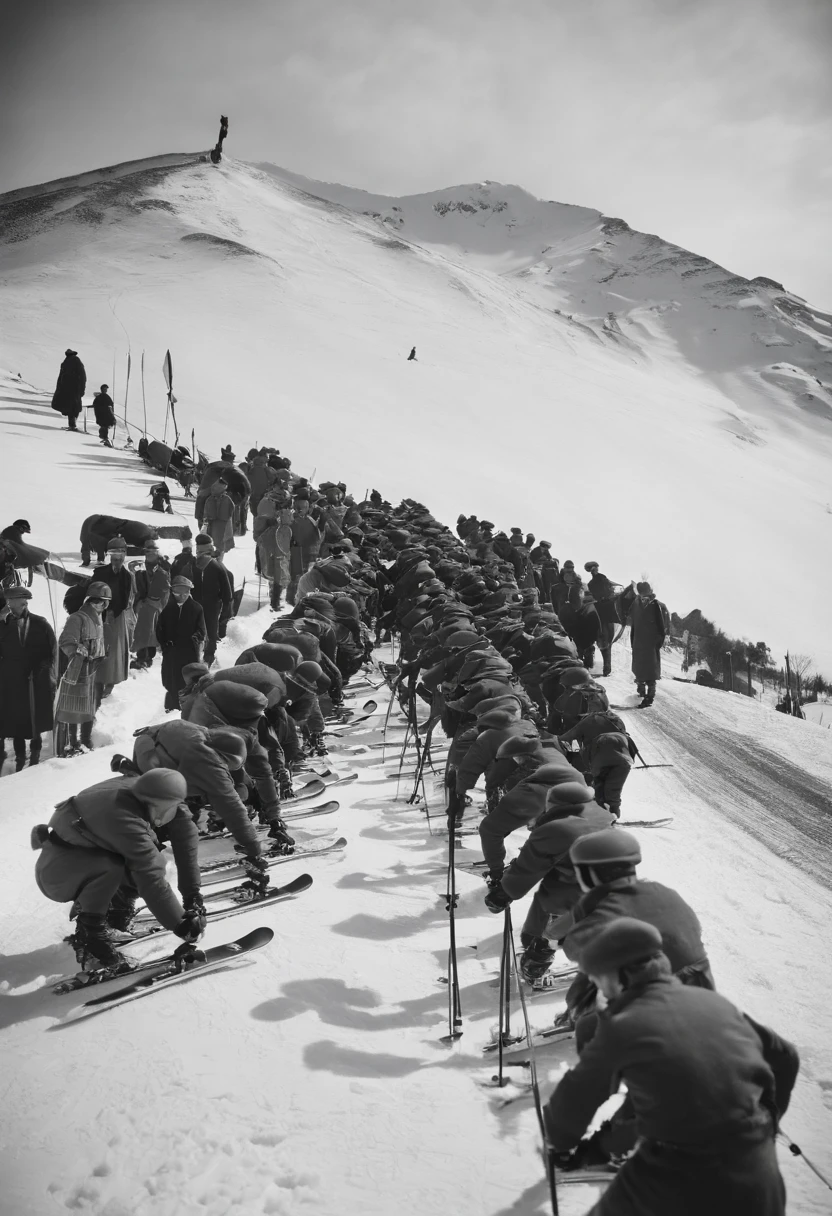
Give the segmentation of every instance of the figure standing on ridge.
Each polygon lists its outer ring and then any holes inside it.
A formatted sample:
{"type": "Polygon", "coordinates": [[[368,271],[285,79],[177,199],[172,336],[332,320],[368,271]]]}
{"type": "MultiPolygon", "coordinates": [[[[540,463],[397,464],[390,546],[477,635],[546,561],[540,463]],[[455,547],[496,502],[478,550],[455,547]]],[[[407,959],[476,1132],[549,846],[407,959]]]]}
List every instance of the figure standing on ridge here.
{"type": "Polygon", "coordinates": [[[408,357],[407,361],[417,361],[416,350],[415,346],[413,346],[408,357]]]}
{"type": "Polygon", "coordinates": [[[224,140],[228,134],[228,125],[229,121],[227,116],[221,116],[221,122],[219,135],[217,143],[210,153],[210,159],[215,165],[221,162],[222,156],[222,147],[224,140]]]}
{"type": "Polygon", "coordinates": [[[69,430],[77,431],[77,419],[83,408],[82,400],[86,386],[86,372],[77,352],[68,348],[65,353],[65,358],[61,366],[52,402],[52,409],[67,417],[69,430]]]}

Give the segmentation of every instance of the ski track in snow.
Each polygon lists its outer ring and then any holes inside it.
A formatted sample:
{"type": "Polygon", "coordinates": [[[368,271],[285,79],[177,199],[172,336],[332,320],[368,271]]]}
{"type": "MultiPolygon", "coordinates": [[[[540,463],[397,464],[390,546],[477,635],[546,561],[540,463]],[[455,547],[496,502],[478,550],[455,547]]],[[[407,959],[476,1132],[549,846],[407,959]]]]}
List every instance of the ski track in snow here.
{"type": "MultiPolygon", "coordinates": [[[[4,1133],[0,1145],[3,1214],[41,1216],[66,1211],[102,1216],[417,1214],[452,1210],[460,1216],[543,1216],[549,1210],[533,1109],[527,1097],[500,1108],[519,1089],[485,1089],[497,1065],[480,1052],[496,1027],[501,920],[484,910],[482,879],[459,869],[458,939],[464,1035],[453,1047],[440,1041],[447,1032],[446,840],[407,799],[411,787],[383,776],[397,768],[400,744],[355,755],[340,748],[380,741],[388,693],[380,689],[378,715],[332,743],[331,765],[360,779],[336,791],[342,809],[322,823],[296,824],[298,843],[345,834],[345,854],[280,866],[280,882],[309,869],[315,886],[296,900],[209,927],[206,944],[225,941],[263,922],[275,928],[275,942],[249,960],[80,1023],[55,1029],[57,1018],[85,996],[52,997],[46,982],[75,968],[64,937],[67,908],[44,900],[33,883],[29,832],[62,797],[107,776],[111,752],[129,750],[134,729],[164,717],[158,667],[117,687],[98,717],[93,754],[70,761],[55,759],[0,781],[0,848],[3,858],[0,1044],[4,1133]]],[[[830,838],[823,798],[832,774],[832,734],[821,727],[795,721],[743,699],[664,679],[653,709],[625,715],[648,763],[671,762],[677,767],[632,773],[624,792],[624,820],[675,816],[670,828],[641,832],[645,875],[677,887],[700,914],[718,986],[729,998],[796,1041],[804,1062],[785,1129],[823,1169],[832,1172],[832,977],[827,938],[832,909],[828,866],[830,838]]],[[[129,454],[99,450],[96,438],[66,435],[39,406],[38,458],[49,463],[54,510],[33,533],[77,566],[77,526],[94,509],[160,522],[145,506],[154,475],[129,454]]],[[[229,557],[236,576],[250,576],[243,607],[217,657],[224,666],[262,634],[271,616],[257,605],[249,537],[229,557]]],[[[11,454],[9,496],[3,495],[3,518],[31,501],[31,437],[14,431],[14,416],[3,438],[11,454]]],[[[793,1216],[829,1213],[828,1193],[801,1162],[780,1151],[793,1216]]],[[[622,705],[636,702],[625,643],[615,646],[610,701],[622,705]]],[[[544,1097],[574,1053],[567,1042],[539,1056],[544,1097]]],[[[588,1210],[599,1188],[585,1185],[562,1189],[562,1216],[588,1210]]],[[[546,1024],[561,1004],[555,994],[531,1000],[532,1024],[546,1024]]],[[[50,617],[49,587],[36,577],[33,610],[50,617]]],[[[428,781],[429,811],[441,816],[439,781],[428,781]]],[[[163,942],[132,947],[137,958],[167,951],[163,942]]],[[[477,837],[465,837],[461,854],[479,857],[477,837]]],[[[402,740],[401,722],[393,714],[391,738],[402,740]]],[[[348,701],[359,707],[371,694],[359,690],[348,701]]],[[[190,507],[177,495],[173,506],[186,518],[190,507]]],[[[519,931],[527,901],[512,916],[519,931]]],[[[7,384],[19,404],[21,387],[7,384]]]]}

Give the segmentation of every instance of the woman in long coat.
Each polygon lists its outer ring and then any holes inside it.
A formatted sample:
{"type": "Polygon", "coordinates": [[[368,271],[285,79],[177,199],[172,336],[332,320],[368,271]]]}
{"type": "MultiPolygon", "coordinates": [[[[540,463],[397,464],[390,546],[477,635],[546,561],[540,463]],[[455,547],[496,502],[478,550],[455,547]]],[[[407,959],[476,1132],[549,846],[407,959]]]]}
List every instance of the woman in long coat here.
{"type": "Polygon", "coordinates": [[[226,492],[226,482],[220,478],[211,487],[204,509],[203,525],[205,532],[210,536],[218,555],[222,554],[235,546],[233,525],[234,513],[234,502],[226,492]]]}
{"type": "Polygon", "coordinates": [[[124,564],[126,545],[123,538],[117,537],[110,541],[108,548],[111,564],[96,567],[93,572],[93,580],[102,582],[110,588],[111,597],[103,618],[104,637],[106,652],[105,658],[96,671],[95,682],[98,687],[99,702],[111,692],[114,685],[127,680],[129,675],[129,658],[135,621],[133,605],[135,596],[135,585],[132,572],[124,564]]]}
{"type": "Polygon", "coordinates": [[[658,600],[650,584],[646,582],[639,582],[636,588],[637,594],[626,621],[631,626],[632,670],[636,680],[639,693],[644,699],[639,707],[644,708],[652,704],[654,699],[656,682],[661,679],[661,649],[670,627],[670,620],[666,605],[658,600]]]}
{"type": "Polygon", "coordinates": [[[160,560],[158,547],[147,548],[145,569],[137,568],[134,573],[136,588],[134,607],[136,611],[136,622],[133,639],[133,647],[137,656],[135,663],[138,667],[151,667],[157,645],[155,626],[158,616],[167,604],[170,593],[170,570],[166,563],[160,560]]]}
{"type": "Polygon", "coordinates": [[[57,676],[57,642],[52,628],[44,618],[28,613],[28,602],[33,596],[26,587],[7,588],[6,598],[11,610],[9,617],[0,623],[0,758],[4,755],[1,741],[12,737],[18,771],[24,767],[26,759],[26,739],[30,740],[30,765],[39,763],[41,748],[41,733],[52,730],[54,693],[57,676]]]}
{"type": "Polygon", "coordinates": [[[61,755],[71,755],[79,750],[78,729],[80,724],[80,747],[91,747],[91,733],[97,706],[95,679],[97,669],[104,658],[106,651],[101,617],[111,600],[112,593],[108,585],[97,580],[89,585],[86,598],[81,608],[68,617],[59,640],[59,648],[68,661],[60,683],[54,720],[59,724],[56,752],[61,755]]]}
{"type": "Polygon", "coordinates": [[[288,508],[288,497],[281,494],[281,499],[286,498],[286,505],[282,505],[270,492],[261,499],[253,525],[253,536],[257,545],[259,571],[270,583],[270,606],[276,609],[280,607],[282,592],[288,588],[290,577],[290,559],[292,535],[291,521],[293,516],[288,508]]]}

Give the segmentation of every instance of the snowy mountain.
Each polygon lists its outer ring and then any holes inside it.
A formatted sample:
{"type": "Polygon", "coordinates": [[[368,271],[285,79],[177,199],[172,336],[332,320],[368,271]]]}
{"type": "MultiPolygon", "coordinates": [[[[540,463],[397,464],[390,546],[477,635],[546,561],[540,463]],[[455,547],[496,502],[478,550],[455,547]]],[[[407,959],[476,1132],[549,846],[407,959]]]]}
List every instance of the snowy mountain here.
{"type": "Polygon", "coordinates": [[[832,592],[832,573],[817,568],[832,526],[832,320],[768,279],[742,279],[706,260],[590,209],[537,200],[517,187],[488,182],[394,200],[308,180],[280,169],[225,161],[216,168],[192,154],[129,163],[0,196],[0,364],[49,389],[66,345],[82,352],[91,388],[114,379],[122,413],[127,346],[134,357],[127,420],[143,425],[137,361],[146,350],[148,427],[160,436],[165,422],[161,358],[172,349],[183,434],[213,452],[221,443],[286,442],[300,471],[376,485],[389,496],[418,495],[429,480],[431,507],[447,520],[472,509],[505,527],[519,525],[551,540],[559,558],[598,559],[619,581],[648,574],[669,606],[683,614],[696,602],[729,632],[812,653],[832,672],[825,606],[832,592]],[[779,564],[811,574],[812,593],[799,602],[769,592],[779,564]],[[415,343],[419,362],[404,362],[415,343]]]}

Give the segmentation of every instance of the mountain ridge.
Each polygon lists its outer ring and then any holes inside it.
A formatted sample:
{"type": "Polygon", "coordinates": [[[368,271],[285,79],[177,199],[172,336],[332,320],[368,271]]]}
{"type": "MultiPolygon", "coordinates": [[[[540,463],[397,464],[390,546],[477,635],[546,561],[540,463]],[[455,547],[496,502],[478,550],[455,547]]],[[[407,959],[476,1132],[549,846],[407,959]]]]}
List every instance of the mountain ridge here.
{"type": "Polygon", "coordinates": [[[80,350],[92,387],[109,382],[121,417],[163,438],[166,394],[160,371],[166,349],[173,353],[179,421],[206,451],[217,451],[234,434],[288,446],[300,471],[377,486],[390,498],[409,496],[427,476],[435,509],[446,519],[473,510],[552,539],[561,558],[558,519],[568,515],[571,556],[598,557],[613,575],[656,572],[670,608],[702,601],[727,632],[795,648],[790,605],[762,593],[750,601],[736,562],[758,579],[777,553],[812,571],[819,602],[808,604],[799,642],[832,671],[823,606],[832,594],[832,577],[814,571],[829,542],[832,434],[825,318],[765,281],[750,281],[592,209],[539,201],[519,187],[476,183],[394,200],[225,159],[215,168],[200,154],[182,153],[122,164],[0,197],[0,364],[51,387],[64,348],[80,350]],[[138,379],[141,350],[147,353],[146,418],[138,379]],[[128,406],[123,385],[128,349],[134,360],[128,406]],[[713,582],[707,593],[701,587],[702,568],[713,582]]]}

